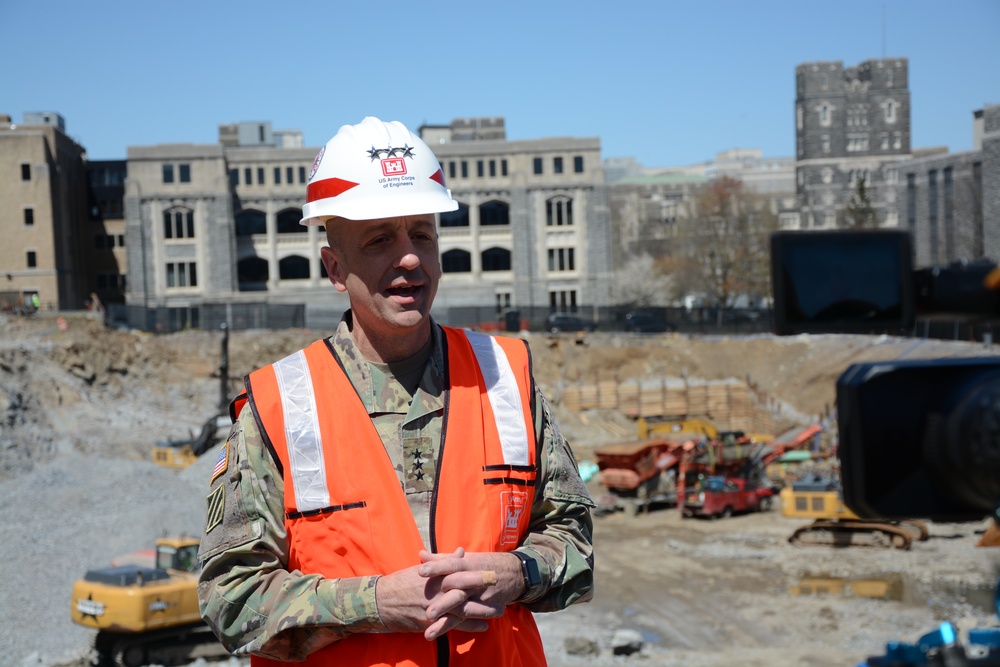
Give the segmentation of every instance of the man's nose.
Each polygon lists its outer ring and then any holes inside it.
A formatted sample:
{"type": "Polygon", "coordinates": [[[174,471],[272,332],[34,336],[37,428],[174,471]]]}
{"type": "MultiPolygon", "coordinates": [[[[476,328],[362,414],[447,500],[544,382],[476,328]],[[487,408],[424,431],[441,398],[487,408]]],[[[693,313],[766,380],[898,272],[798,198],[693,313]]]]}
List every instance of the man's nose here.
{"type": "Polygon", "coordinates": [[[398,260],[396,266],[408,270],[416,269],[420,264],[420,259],[416,251],[414,244],[408,238],[404,243],[398,260]]]}

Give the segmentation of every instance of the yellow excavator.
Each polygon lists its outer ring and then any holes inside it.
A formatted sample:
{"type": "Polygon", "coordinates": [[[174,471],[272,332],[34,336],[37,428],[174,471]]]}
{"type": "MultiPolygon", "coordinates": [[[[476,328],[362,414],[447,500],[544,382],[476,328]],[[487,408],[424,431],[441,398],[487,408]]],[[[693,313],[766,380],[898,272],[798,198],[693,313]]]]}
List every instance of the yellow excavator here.
{"type": "Polygon", "coordinates": [[[198,539],[189,537],[158,538],[154,552],[142,552],[118,559],[112,566],[88,571],[83,578],[74,583],[71,604],[71,620],[76,624],[97,630],[94,642],[96,665],[100,667],[138,667],[151,664],[164,665],[183,664],[199,657],[223,656],[228,655],[200,617],[197,595],[198,539]]]}
{"type": "Polygon", "coordinates": [[[865,520],[860,518],[843,503],[838,483],[829,477],[809,476],[785,487],[780,493],[783,516],[814,519],[813,523],[796,530],[789,539],[790,543],[801,546],[811,545],[840,547],[863,546],[909,549],[914,541],[927,540],[929,533],[925,523],[914,520],[865,520]]]}

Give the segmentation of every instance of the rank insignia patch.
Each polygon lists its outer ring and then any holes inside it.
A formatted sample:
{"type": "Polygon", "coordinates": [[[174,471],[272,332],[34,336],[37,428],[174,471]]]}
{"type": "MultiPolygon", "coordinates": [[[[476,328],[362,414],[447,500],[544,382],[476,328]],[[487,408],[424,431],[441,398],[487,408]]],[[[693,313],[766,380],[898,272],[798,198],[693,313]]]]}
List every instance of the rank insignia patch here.
{"type": "Polygon", "coordinates": [[[227,470],[228,464],[229,443],[227,442],[223,445],[213,471],[212,476],[210,481],[210,485],[222,474],[227,470]]]}
{"type": "Polygon", "coordinates": [[[225,497],[225,485],[221,484],[207,496],[207,510],[206,514],[207,518],[205,532],[208,533],[221,523],[224,515],[225,497]]]}

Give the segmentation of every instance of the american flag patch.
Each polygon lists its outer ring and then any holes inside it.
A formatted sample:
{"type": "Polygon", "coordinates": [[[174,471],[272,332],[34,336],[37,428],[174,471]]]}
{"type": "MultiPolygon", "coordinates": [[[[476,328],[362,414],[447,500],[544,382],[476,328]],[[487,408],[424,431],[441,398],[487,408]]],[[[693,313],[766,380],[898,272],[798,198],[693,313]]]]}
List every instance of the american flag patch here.
{"type": "Polygon", "coordinates": [[[215,465],[210,482],[210,486],[218,476],[225,472],[228,466],[228,456],[229,444],[227,441],[223,446],[220,452],[219,457],[215,465]]]}

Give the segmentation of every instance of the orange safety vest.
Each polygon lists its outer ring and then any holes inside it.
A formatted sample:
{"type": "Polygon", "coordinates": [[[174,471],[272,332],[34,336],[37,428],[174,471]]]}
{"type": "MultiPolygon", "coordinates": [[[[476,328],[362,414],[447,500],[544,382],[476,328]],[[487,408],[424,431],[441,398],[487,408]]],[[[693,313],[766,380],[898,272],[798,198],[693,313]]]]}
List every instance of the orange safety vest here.
{"type": "MultiPolygon", "coordinates": [[[[535,492],[537,457],[533,423],[530,359],[524,342],[445,327],[449,395],[444,412],[443,437],[430,516],[431,544],[425,547],[385,448],[360,398],[326,342],[321,341],[247,376],[248,399],[282,466],[289,551],[287,569],[334,578],[387,574],[419,563],[420,548],[448,554],[460,546],[471,552],[512,551],[526,535],[535,492]]],[[[508,607],[503,617],[491,620],[487,632],[471,633],[454,630],[430,643],[419,633],[357,633],[344,638],[310,655],[302,664],[362,666],[533,666],[546,664],[541,640],[531,612],[517,604],[508,607]]],[[[254,656],[252,666],[283,664],[254,656]]]]}

